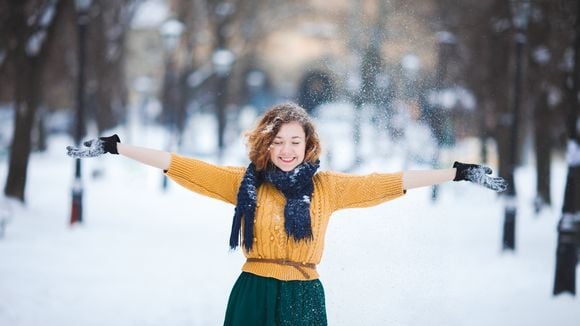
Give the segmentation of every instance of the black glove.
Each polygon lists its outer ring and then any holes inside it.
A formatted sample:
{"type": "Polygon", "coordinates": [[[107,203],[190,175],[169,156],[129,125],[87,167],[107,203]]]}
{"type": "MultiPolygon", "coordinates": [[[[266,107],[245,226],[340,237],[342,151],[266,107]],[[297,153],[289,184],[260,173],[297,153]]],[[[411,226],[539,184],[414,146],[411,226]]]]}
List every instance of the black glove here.
{"type": "Polygon", "coordinates": [[[507,190],[507,182],[503,178],[499,177],[494,177],[488,176],[493,172],[491,168],[482,165],[461,163],[456,161],[453,165],[454,168],[456,168],[456,173],[455,177],[452,181],[467,181],[472,182],[478,184],[495,191],[500,192],[507,190]]]}
{"type": "Polygon", "coordinates": [[[83,143],[84,147],[66,146],[68,156],[75,158],[81,158],[94,157],[99,156],[106,153],[114,154],[118,155],[117,147],[117,143],[121,142],[119,136],[115,134],[108,137],[102,137],[95,139],[90,140],[83,143]]]}

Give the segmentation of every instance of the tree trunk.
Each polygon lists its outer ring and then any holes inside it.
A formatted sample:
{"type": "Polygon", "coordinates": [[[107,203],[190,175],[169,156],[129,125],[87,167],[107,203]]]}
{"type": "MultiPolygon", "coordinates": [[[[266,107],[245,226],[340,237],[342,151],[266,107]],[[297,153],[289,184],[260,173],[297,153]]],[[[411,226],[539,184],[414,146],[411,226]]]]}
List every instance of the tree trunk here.
{"type": "MultiPolygon", "coordinates": [[[[498,174],[510,182],[509,187],[514,187],[513,180],[510,180],[510,176],[511,164],[510,160],[511,154],[510,149],[511,139],[511,135],[510,131],[514,124],[513,109],[510,100],[511,92],[508,90],[513,89],[513,66],[514,60],[512,51],[508,51],[513,45],[513,38],[508,32],[498,33],[490,32],[490,37],[483,44],[486,55],[486,65],[490,71],[485,83],[488,89],[487,95],[491,100],[490,107],[494,108],[494,114],[497,120],[494,135],[498,148],[498,174]]],[[[509,14],[505,13],[506,9],[505,4],[496,4],[500,9],[493,10],[502,14],[509,18],[509,14]]]]}
{"type": "Polygon", "coordinates": [[[545,130],[545,125],[551,125],[547,122],[550,120],[550,113],[548,107],[547,98],[548,94],[544,92],[538,96],[534,111],[534,140],[536,163],[537,186],[536,184],[537,193],[536,202],[535,201],[536,212],[538,212],[544,204],[551,205],[551,200],[550,196],[551,190],[550,185],[551,181],[551,177],[550,173],[551,169],[551,153],[552,141],[551,134],[545,130]]]}
{"type": "Polygon", "coordinates": [[[42,152],[46,151],[48,146],[47,143],[47,135],[45,119],[47,114],[45,109],[41,108],[39,112],[37,112],[32,133],[33,131],[32,144],[32,151],[42,152]]]}
{"type": "Polygon", "coordinates": [[[4,192],[7,197],[15,198],[22,202],[25,202],[25,187],[27,176],[27,170],[31,145],[31,133],[36,111],[40,96],[39,91],[40,86],[39,84],[40,78],[35,78],[38,74],[38,64],[36,60],[30,59],[23,52],[18,57],[18,65],[19,69],[16,73],[15,102],[15,117],[12,142],[10,150],[9,168],[4,192]]]}
{"type": "Polygon", "coordinates": [[[558,225],[558,243],[557,247],[555,279],[553,291],[554,295],[567,292],[575,295],[576,291],[576,270],[580,245],[580,190],[578,186],[580,182],[580,161],[577,160],[580,153],[577,125],[578,117],[578,108],[579,104],[578,95],[580,91],[580,1],[576,1],[576,16],[574,50],[574,66],[572,78],[572,87],[568,93],[569,101],[569,110],[568,123],[567,127],[569,136],[568,145],[568,173],[562,210],[562,216],[558,225]]]}
{"type": "Polygon", "coordinates": [[[31,134],[38,98],[39,78],[33,78],[38,71],[37,61],[27,55],[25,48],[25,40],[29,37],[28,28],[26,22],[27,19],[24,4],[15,8],[12,24],[16,34],[21,41],[17,43],[14,52],[14,64],[13,77],[15,82],[14,93],[14,105],[15,115],[12,142],[10,149],[9,168],[4,191],[5,195],[19,200],[24,203],[24,194],[28,163],[31,146],[31,134]]]}
{"type": "Polygon", "coordinates": [[[10,149],[9,168],[5,186],[4,193],[7,197],[11,197],[23,202],[25,201],[25,188],[27,177],[27,171],[32,139],[31,135],[37,109],[41,102],[42,94],[42,73],[48,54],[48,49],[55,36],[55,26],[59,21],[68,1],[61,1],[56,4],[54,17],[51,24],[46,31],[46,38],[37,54],[26,53],[27,40],[32,36],[26,11],[26,3],[21,2],[13,8],[11,27],[17,37],[17,41],[13,53],[9,54],[13,57],[14,70],[14,100],[15,116],[12,143],[10,149]]]}

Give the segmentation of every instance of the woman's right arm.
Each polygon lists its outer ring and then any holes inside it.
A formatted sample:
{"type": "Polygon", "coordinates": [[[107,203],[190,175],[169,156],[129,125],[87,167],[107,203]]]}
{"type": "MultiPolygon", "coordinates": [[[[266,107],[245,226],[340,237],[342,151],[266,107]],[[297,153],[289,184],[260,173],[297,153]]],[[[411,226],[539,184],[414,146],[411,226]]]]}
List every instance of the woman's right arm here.
{"type": "Polygon", "coordinates": [[[118,135],[115,134],[107,137],[101,137],[83,142],[83,144],[78,146],[67,146],[67,155],[73,158],[87,158],[100,156],[107,153],[118,155],[122,155],[144,164],[152,166],[164,170],[168,170],[171,160],[171,154],[168,152],[130,145],[122,143],[118,135]]]}
{"type": "Polygon", "coordinates": [[[171,153],[159,150],[135,146],[123,143],[117,143],[117,149],[119,154],[144,164],[164,170],[168,170],[171,160],[171,153]]]}
{"type": "Polygon", "coordinates": [[[227,167],[215,165],[192,158],[185,157],[163,151],[130,145],[120,142],[120,138],[116,134],[108,137],[102,137],[84,142],[82,146],[67,146],[67,153],[70,157],[80,159],[100,156],[107,153],[124,156],[144,164],[161,169],[169,177],[181,185],[195,192],[230,203],[235,204],[237,200],[237,190],[246,169],[241,168],[227,167]]]}

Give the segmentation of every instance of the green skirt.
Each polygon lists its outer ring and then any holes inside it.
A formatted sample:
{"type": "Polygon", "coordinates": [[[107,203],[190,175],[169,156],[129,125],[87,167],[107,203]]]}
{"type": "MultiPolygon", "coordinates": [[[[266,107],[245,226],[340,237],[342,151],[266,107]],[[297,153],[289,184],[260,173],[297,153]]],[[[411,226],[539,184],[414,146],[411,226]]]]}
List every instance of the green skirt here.
{"type": "Polygon", "coordinates": [[[242,272],[235,284],[230,295],[225,317],[224,326],[281,326],[285,325],[298,326],[305,325],[312,326],[327,325],[324,290],[320,280],[304,281],[283,281],[272,278],[261,277],[247,272],[242,272]]]}

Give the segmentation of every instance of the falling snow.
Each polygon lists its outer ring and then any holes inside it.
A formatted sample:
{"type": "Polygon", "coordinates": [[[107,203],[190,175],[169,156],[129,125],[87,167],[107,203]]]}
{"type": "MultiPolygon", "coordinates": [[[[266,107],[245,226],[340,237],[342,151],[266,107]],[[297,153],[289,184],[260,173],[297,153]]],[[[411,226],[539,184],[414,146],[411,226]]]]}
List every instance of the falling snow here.
{"type": "MultiPolygon", "coordinates": [[[[1,202],[0,207],[11,206],[4,236],[0,241],[0,325],[22,326],[37,325],[216,325],[222,322],[229,293],[244,261],[243,254],[224,249],[231,229],[232,206],[190,192],[171,182],[166,192],[162,192],[162,172],[118,156],[110,155],[83,161],[84,181],[84,224],[68,227],[74,162],[63,152],[72,139],[60,136],[51,138],[48,151],[31,155],[26,208],[1,202]],[[100,179],[91,177],[91,171],[102,170],[100,179]]],[[[535,216],[531,204],[534,194],[534,170],[531,165],[516,169],[518,217],[517,251],[508,253],[501,252],[501,228],[504,211],[504,201],[493,192],[469,183],[449,182],[440,187],[438,201],[431,201],[431,188],[413,189],[400,199],[368,209],[349,209],[335,213],[329,225],[322,262],[318,267],[325,290],[329,325],[542,325],[571,324],[580,318],[577,299],[564,295],[556,297],[551,296],[557,238],[556,226],[559,216],[566,172],[566,162],[555,160],[553,164],[554,206],[535,216]]],[[[362,118],[363,131],[359,144],[364,161],[353,173],[378,171],[393,172],[404,168],[405,148],[382,133],[383,148],[373,142],[378,138],[370,119],[362,118]]],[[[324,168],[349,166],[353,155],[352,139],[343,136],[351,130],[344,120],[327,120],[323,116],[318,122],[323,148],[334,148],[335,158],[331,166],[323,153],[324,168]]],[[[160,130],[149,127],[140,129],[136,145],[159,148],[164,135],[160,130]]],[[[478,148],[467,140],[461,140],[453,150],[454,158],[461,159],[478,148]]],[[[245,150],[240,139],[227,159],[241,166],[247,164],[237,156],[245,150]]],[[[352,116],[349,107],[334,106],[330,114],[352,116]]],[[[0,161],[0,176],[5,177],[8,163],[0,161]]],[[[213,134],[203,123],[196,131],[213,134]]],[[[405,131],[404,142],[414,135],[405,131]]],[[[409,168],[425,167],[411,162],[409,168]]],[[[128,130],[116,130],[121,136],[128,130]]],[[[280,223],[280,217],[274,217],[274,223],[280,223]]]]}

